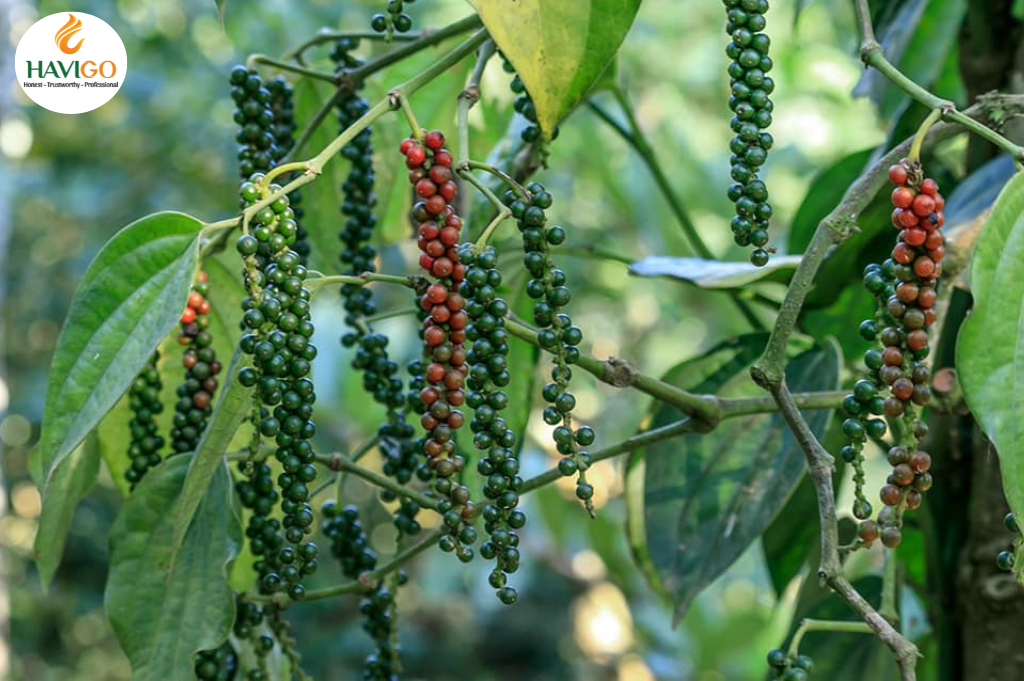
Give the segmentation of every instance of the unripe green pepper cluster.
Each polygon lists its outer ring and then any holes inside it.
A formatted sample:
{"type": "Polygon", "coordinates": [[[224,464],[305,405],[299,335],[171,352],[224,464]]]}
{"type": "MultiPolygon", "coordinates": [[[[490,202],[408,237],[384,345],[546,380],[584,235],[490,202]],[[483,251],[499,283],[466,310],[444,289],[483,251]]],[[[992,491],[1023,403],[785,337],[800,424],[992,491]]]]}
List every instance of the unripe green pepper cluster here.
{"type": "Polygon", "coordinates": [[[872,511],[862,492],[863,475],[856,478],[858,500],[853,512],[862,521],[859,532],[862,541],[869,544],[879,537],[886,546],[895,547],[901,542],[902,511],[919,508],[923,493],[932,487],[931,457],[917,446],[929,431],[926,423],[918,418],[918,410],[927,404],[931,396],[931,371],[924,361],[929,353],[928,330],[936,321],[937,288],[945,252],[942,232],[944,200],[935,181],[924,177],[919,163],[904,160],[889,169],[889,178],[895,186],[890,197],[894,207],[890,222],[899,233],[890,257],[880,265],[869,265],[864,272],[864,285],[878,300],[876,318],[864,321],[859,330],[864,339],[880,341],[881,348],[871,348],[863,359],[871,378],[858,381],[844,403],[848,417],[842,426],[850,442],[842,451],[843,458],[860,466],[864,431],[879,438],[885,433],[885,423],[879,419],[866,419],[866,412],[902,421],[901,439],[887,451],[887,458],[893,469],[879,495],[884,505],[877,522],[868,519],[872,511]]]}
{"type": "MultiPolygon", "coordinates": [[[[308,377],[317,350],[310,342],[314,329],[310,318],[309,291],[304,285],[306,270],[289,246],[294,240],[297,226],[285,195],[257,214],[235,246],[245,261],[244,277],[249,295],[243,300],[243,325],[246,331],[241,340],[241,351],[252,358],[253,366],[242,367],[237,377],[242,386],[255,387],[260,402],[254,413],[255,434],[250,459],[239,464],[247,479],[237,483],[242,504],[254,511],[246,531],[253,553],[260,558],[256,564],[261,594],[285,591],[296,601],[304,597],[303,577],[316,571],[316,545],[303,539],[312,530],[313,514],[309,504],[309,484],[316,478],[315,457],[311,441],[316,429],[311,419],[315,396],[313,383],[308,377]],[[273,454],[283,469],[275,484],[269,467],[258,455],[260,438],[273,439],[277,446],[273,454]],[[271,517],[279,497],[283,518],[271,517]]],[[[261,198],[262,175],[255,175],[241,186],[242,201],[250,206],[261,198]]],[[[280,188],[270,184],[270,193],[280,188]]]]}
{"type": "Polygon", "coordinates": [[[464,425],[464,416],[460,408],[466,401],[464,386],[469,369],[465,344],[469,320],[461,290],[466,274],[466,266],[460,262],[458,246],[463,224],[452,205],[458,191],[452,171],[452,155],[445,147],[445,137],[440,131],[430,131],[422,139],[408,138],[401,143],[400,150],[405,157],[411,183],[418,199],[410,213],[418,228],[419,265],[433,282],[419,297],[425,360],[424,386],[421,390],[418,408],[426,434],[422,450],[436,477],[432,490],[440,496],[439,509],[448,532],[438,542],[443,551],[454,552],[463,563],[472,560],[476,532],[469,522],[476,512],[468,488],[457,481],[466,461],[457,451],[455,432],[464,425]]]}
{"type": "MultiPolygon", "coordinates": [[[[376,650],[367,659],[363,678],[369,681],[389,681],[395,678],[399,670],[397,645],[393,641],[395,613],[393,592],[382,582],[363,596],[359,607],[365,618],[362,626],[375,642],[376,650]]],[[[378,557],[370,546],[366,533],[360,521],[358,509],[351,505],[340,508],[334,501],[327,501],[323,507],[323,532],[331,542],[331,552],[339,560],[343,574],[354,580],[361,574],[372,571],[377,567],[378,557]]]]}
{"type": "Polygon", "coordinates": [[[371,19],[371,28],[378,33],[386,33],[389,37],[393,32],[404,33],[410,31],[413,25],[411,16],[405,12],[404,4],[412,4],[416,0],[387,0],[385,12],[374,14],[371,19]]]}
{"type": "Polygon", "coordinates": [[[767,655],[767,661],[772,673],[772,678],[784,681],[805,681],[810,678],[810,671],[813,666],[813,660],[808,655],[789,655],[781,649],[772,649],[767,655]]]}
{"type": "MultiPolygon", "coordinates": [[[[281,91],[276,95],[257,72],[239,64],[232,69],[229,80],[231,87],[231,96],[236,105],[234,119],[240,128],[235,140],[240,144],[237,156],[241,179],[247,178],[255,172],[265,172],[273,167],[288,151],[277,145],[279,135],[290,126],[294,131],[294,122],[278,127],[273,102],[278,99],[278,109],[281,110],[281,91]]],[[[274,88],[280,90],[280,84],[274,88]]]]}
{"type": "Polygon", "coordinates": [[[164,438],[160,435],[156,418],[163,410],[163,405],[160,399],[161,381],[158,369],[159,352],[155,352],[129,388],[129,405],[133,415],[129,423],[130,441],[128,452],[131,464],[125,472],[125,478],[133,488],[142,478],[148,470],[158,465],[162,461],[160,452],[164,444],[164,438]]]}
{"type": "Polygon", "coordinates": [[[734,240],[740,246],[755,246],[749,258],[754,265],[763,266],[769,261],[769,251],[765,248],[769,240],[768,228],[772,213],[767,187],[758,174],[773,144],[773,138],[767,131],[772,121],[773,104],[770,98],[775,86],[773,79],[767,75],[774,65],[769,55],[770,39],[764,31],[766,25],[765,14],[768,9],[768,0],[723,0],[727,10],[726,31],[731,39],[725,51],[732,62],[728,68],[731,92],[729,106],[734,114],[730,126],[735,135],[730,143],[732,184],[728,190],[728,197],[735,205],[736,216],[731,223],[734,240]]]}
{"type": "Polygon", "coordinates": [[[500,415],[510,402],[503,389],[511,382],[507,357],[509,349],[505,318],[509,311],[508,303],[497,294],[503,278],[497,267],[497,253],[491,246],[476,254],[472,244],[464,244],[460,249],[460,259],[467,267],[466,278],[460,290],[465,300],[470,323],[466,330],[466,338],[471,343],[467,358],[470,368],[467,380],[466,404],[475,411],[470,423],[474,446],[484,453],[478,461],[477,470],[485,481],[483,491],[488,500],[483,512],[484,526],[489,538],[479,549],[484,558],[497,561],[488,579],[502,603],[513,604],[519,598],[516,590],[507,584],[507,575],[518,571],[520,557],[518,549],[519,538],[516,531],[526,524],[526,515],[517,508],[523,480],[519,475],[519,463],[516,451],[516,435],[500,415]]]}
{"type": "Polygon", "coordinates": [[[533,308],[533,318],[538,330],[538,344],[554,356],[554,365],[550,375],[552,380],[544,385],[541,395],[548,404],[543,411],[543,420],[554,427],[553,436],[557,451],[562,455],[558,468],[564,476],[577,475],[576,495],[584,504],[589,512],[593,511],[593,487],[586,481],[586,472],[590,464],[589,454],[580,448],[590,446],[595,438],[593,429],[585,426],[574,430],[571,411],[576,407],[576,398],[568,389],[572,373],[571,365],[579,359],[578,345],[582,342],[582,333],[564,310],[571,299],[565,273],[557,267],[550,253],[551,247],[563,243],[566,237],[565,230],[557,225],[548,226],[545,210],[552,205],[552,197],[539,182],[527,186],[528,196],[519,196],[511,189],[503,195],[503,201],[509,208],[522,236],[524,253],[523,263],[530,277],[526,286],[526,295],[537,301],[533,308]]]}
{"type": "MultiPolygon", "coordinates": [[[[351,365],[363,374],[363,388],[379,404],[387,408],[387,421],[379,427],[380,449],[385,459],[383,472],[402,484],[408,483],[416,471],[418,460],[414,428],[405,419],[406,395],[398,364],[388,357],[388,336],[374,332],[368,319],[378,311],[371,288],[346,283],[341,288],[346,324],[351,330],[342,337],[342,346],[358,348],[351,365]]],[[[344,274],[356,276],[376,270],[377,251],[370,242],[377,223],[375,212],[376,201],[372,137],[372,128],[367,127],[341,149],[340,155],[351,163],[350,170],[342,185],[343,202],[340,209],[345,219],[339,234],[342,245],[340,257],[344,274]]],[[[344,131],[368,111],[370,105],[356,92],[350,92],[339,100],[337,107],[339,130],[344,131]]],[[[421,528],[415,518],[420,507],[412,501],[403,501],[395,511],[395,525],[404,535],[416,534],[421,528]]],[[[359,46],[356,39],[343,39],[337,43],[331,57],[339,70],[357,67],[363,63],[350,53],[359,46]]],[[[385,491],[380,495],[385,502],[395,500],[393,493],[385,491]]]]}
{"type": "MultiPolygon", "coordinates": [[[[512,92],[517,95],[513,103],[513,110],[525,118],[529,123],[520,133],[522,140],[528,144],[538,142],[541,138],[541,131],[538,121],[536,107],[530,95],[526,90],[525,85],[510,62],[502,54],[503,66],[504,71],[514,75],[509,85],[512,92]]],[[[558,137],[559,129],[557,125],[552,132],[552,140],[558,137]]]]}
{"type": "Polygon", "coordinates": [[[233,681],[236,677],[239,665],[237,655],[230,643],[226,643],[216,649],[201,651],[196,654],[195,666],[194,670],[197,678],[201,681],[233,681]]]}

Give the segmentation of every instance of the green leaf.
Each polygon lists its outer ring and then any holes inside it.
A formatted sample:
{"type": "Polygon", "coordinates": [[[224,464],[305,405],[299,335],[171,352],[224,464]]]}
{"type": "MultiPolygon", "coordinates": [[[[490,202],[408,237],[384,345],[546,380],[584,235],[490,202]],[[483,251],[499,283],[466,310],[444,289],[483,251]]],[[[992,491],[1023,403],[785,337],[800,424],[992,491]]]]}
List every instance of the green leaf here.
{"type": "Polygon", "coordinates": [[[103,248],[87,270],[75,294],[56,347],[50,373],[41,436],[42,464],[48,478],[119,400],[158,345],[176,323],[184,307],[196,269],[201,221],[181,213],[164,212],[148,216],[122,229],[103,248]]]}
{"type": "Polygon", "coordinates": [[[1024,345],[1021,341],[1024,336],[1024,174],[1018,173],[1005,186],[977,240],[971,260],[970,280],[974,303],[973,311],[961,328],[956,347],[956,364],[966,400],[982,428],[997,450],[1005,494],[1013,513],[1024,518],[1024,345]]]}
{"type": "Polygon", "coordinates": [[[668,277],[681,280],[705,289],[731,289],[742,288],[754,283],[763,281],[788,282],[800,261],[802,256],[777,256],[772,258],[767,266],[757,267],[747,262],[728,262],[691,257],[651,256],[630,264],[629,274],[645,277],[668,277]]]}
{"type": "Polygon", "coordinates": [[[867,149],[847,155],[817,175],[811,185],[792,222],[787,246],[790,252],[801,253],[805,251],[821,220],[831,212],[841,201],[848,187],[854,182],[864,169],[874,150],[867,149]]]}
{"type": "Polygon", "coordinates": [[[100,458],[94,437],[89,437],[67,457],[65,464],[59,467],[46,483],[42,495],[43,501],[39,525],[34,544],[35,557],[44,588],[49,585],[57,569],[71,524],[74,510],[79,502],[92,488],[97,478],[100,458]]]}
{"type": "MultiPolygon", "coordinates": [[[[686,389],[710,393],[716,392],[729,382],[735,379],[754,361],[759,357],[768,339],[768,334],[751,334],[724,342],[701,356],[681,363],[668,372],[662,380],[677,385],[684,381],[686,389]]],[[[626,469],[625,494],[627,505],[626,528],[630,546],[636,563],[653,589],[670,601],[672,596],[666,589],[649,551],[645,503],[646,454],[641,450],[629,456],[626,469]]],[[[674,411],[658,409],[647,421],[645,429],[650,430],[667,424],[681,417],[674,411]]]]}
{"type": "Polygon", "coordinates": [[[110,533],[111,565],[105,595],[105,607],[114,630],[131,663],[133,681],[194,681],[193,656],[196,651],[218,647],[229,635],[234,618],[234,598],[227,582],[227,567],[237,553],[242,533],[231,505],[231,480],[225,463],[218,468],[174,560],[174,518],[167,512],[181,492],[190,458],[178,454],[148,473],[126,502],[110,533]]]}
{"type": "Polygon", "coordinates": [[[506,0],[470,0],[498,47],[514,66],[534,102],[538,122],[546,138],[550,138],[555,127],[589,92],[610,63],[630,28],[640,4],[640,0],[521,0],[511,3],[506,0]]]}
{"type": "Polygon", "coordinates": [[[173,510],[173,528],[171,556],[172,562],[183,543],[188,530],[235,434],[249,413],[248,407],[251,403],[254,388],[243,386],[236,378],[239,371],[247,364],[248,359],[237,349],[224,377],[220,396],[203,434],[192,457],[185,482],[173,510]]]}
{"type": "MultiPolygon", "coordinates": [[[[761,414],[732,420],[708,434],[688,434],[634,453],[629,464],[631,477],[643,472],[642,486],[634,478],[627,482],[632,546],[647,551],[650,562],[644,573],[656,576],[655,589],[670,596],[679,618],[695,596],[728,568],[765,529],[785,503],[804,473],[804,455],[779,414],[761,414]]],[[[760,393],[743,370],[757,357],[764,345],[746,338],[720,347],[671,371],[665,380],[697,392],[710,392],[731,397],[760,393]]],[[[785,379],[794,391],[834,390],[839,384],[839,354],[833,345],[809,349],[789,361],[785,379]]],[[[680,418],[677,410],[664,405],[655,409],[650,426],[657,427],[680,418]]],[[[825,430],[831,412],[820,410],[805,413],[812,430],[820,436],[825,430]]]]}

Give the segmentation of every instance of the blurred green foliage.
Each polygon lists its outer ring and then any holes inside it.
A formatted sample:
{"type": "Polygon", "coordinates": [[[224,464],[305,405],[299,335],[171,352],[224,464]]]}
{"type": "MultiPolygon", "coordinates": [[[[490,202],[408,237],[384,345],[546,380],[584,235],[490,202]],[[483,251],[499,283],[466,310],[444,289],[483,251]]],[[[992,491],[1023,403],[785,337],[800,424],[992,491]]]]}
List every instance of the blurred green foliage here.
{"type": "MultiPolygon", "coordinates": [[[[78,511],[65,560],[50,593],[43,595],[29,553],[38,513],[38,496],[27,474],[26,455],[37,436],[49,359],[76,282],[99,246],[121,226],[153,210],[180,209],[212,221],[235,209],[234,133],[226,82],[230,67],[251,52],[279,54],[324,26],[364,30],[378,2],[229,2],[223,31],[212,0],[84,0],[75,7],[104,19],[120,33],[130,58],[123,90],[103,108],[74,117],[51,113],[28,102],[13,81],[1,83],[17,106],[0,108],[0,180],[10,201],[0,205],[0,229],[9,228],[5,257],[2,340],[4,370],[0,404],[7,514],[0,519],[0,542],[6,547],[3,571],[10,595],[7,673],[12,680],[128,679],[127,661],[118,648],[101,608],[107,556],[106,534],[121,503],[109,478],[78,511]]],[[[623,530],[621,462],[603,462],[592,473],[600,514],[593,522],[570,500],[572,489],[546,488],[528,498],[520,604],[509,610],[494,602],[482,563],[464,568],[440,553],[421,559],[400,599],[407,679],[739,680],[763,673],[763,652],[784,637],[796,594],[775,595],[758,544],[695,602],[678,629],[630,561],[623,530]]],[[[746,260],[728,232],[728,94],[720,2],[645,1],[619,58],[620,81],[672,182],[709,245],[723,259],[746,260]]],[[[812,2],[794,22],[798,0],[778,0],[768,16],[776,65],[776,147],[765,170],[776,209],[780,252],[785,252],[785,231],[818,170],[881,141],[884,136],[870,103],[849,95],[860,74],[849,2],[812,2]]],[[[631,257],[693,254],[639,158],[589,111],[580,108],[563,124],[542,179],[557,199],[549,214],[567,226],[571,247],[601,249],[631,257]]],[[[574,288],[573,317],[585,331],[584,348],[595,356],[621,355],[654,375],[749,327],[720,292],[700,291],[681,283],[629,277],[622,261],[563,257],[574,288]]],[[[373,432],[381,414],[367,408],[340,344],[341,316],[337,301],[320,301],[316,309],[321,449],[354,447],[373,432]]],[[[356,599],[305,604],[291,611],[308,670],[318,679],[357,679],[369,644],[360,630],[356,599]]],[[[599,426],[599,445],[613,443],[635,432],[649,403],[583,377],[578,390],[578,416],[599,426]]],[[[482,104],[473,113],[474,155],[483,157],[507,126],[513,96],[496,59],[485,74],[482,104]]],[[[0,59],[11,57],[19,36],[36,18],[66,9],[61,2],[10,2],[0,59]]],[[[372,537],[382,548],[394,544],[387,512],[363,484],[349,480],[345,493],[379,524],[372,537]]],[[[417,94],[412,104],[454,129],[454,98],[461,81],[417,94]]],[[[438,26],[469,12],[458,0],[423,0],[412,7],[418,26],[438,26]]],[[[526,474],[539,472],[553,461],[543,423],[534,417],[523,457],[526,474]]],[[[415,338],[409,317],[381,323],[399,354],[412,355],[415,338]]],[[[410,242],[395,242],[382,253],[382,271],[400,273],[415,263],[410,242]]],[[[398,166],[396,150],[378,140],[379,179],[398,166]]],[[[411,67],[397,66],[367,90],[379,94],[411,67]]],[[[340,571],[326,559],[314,586],[340,581],[340,571]]],[[[378,125],[379,138],[397,140],[402,132],[397,118],[378,125]]],[[[381,292],[382,310],[409,305],[401,296],[381,292]]],[[[403,234],[404,224],[396,220],[382,226],[393,241],[403,234]]],[[[382,182],[381,197],[399,198],[382,182]]],[[[307,225],[332,233],[336,225],[307,225]]]]}

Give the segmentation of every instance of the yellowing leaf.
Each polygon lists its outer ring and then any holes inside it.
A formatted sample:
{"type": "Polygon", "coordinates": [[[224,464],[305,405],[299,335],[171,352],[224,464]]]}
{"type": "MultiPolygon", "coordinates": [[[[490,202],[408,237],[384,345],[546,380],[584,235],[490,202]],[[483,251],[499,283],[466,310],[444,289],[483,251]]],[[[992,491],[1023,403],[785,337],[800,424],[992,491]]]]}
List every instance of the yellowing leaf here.
{"type": "Polygon", "coordinates": [[[535,105],[539,124],[545,137],[549,140],[555,127],[592,88],[610,63],[630,28],[641,0],[469,0],[480,16],[495,43],[516,69],[535,105]]]}

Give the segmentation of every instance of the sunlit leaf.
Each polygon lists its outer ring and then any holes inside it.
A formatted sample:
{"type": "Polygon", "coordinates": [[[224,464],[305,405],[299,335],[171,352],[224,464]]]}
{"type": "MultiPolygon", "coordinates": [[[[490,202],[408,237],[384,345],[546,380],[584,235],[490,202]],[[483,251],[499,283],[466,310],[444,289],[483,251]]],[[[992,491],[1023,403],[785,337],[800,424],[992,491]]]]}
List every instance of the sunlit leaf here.
{"type": "Polygon", "coordinates": [[[970,283],[974,301],[973,311],[961,328],[957,343],[956,364],[966,400],[978,422],[997,450],[1005,495],[1012,510],[1018,517],[1024,517],[1024,346],[1019,339],[1024,338],[1024,174],[1018,173],[1003,189],[989,218],[977,240],[971,261],[970,283]]]}
{"type": "Polygon", "coordinates": [[[550,137],[555,127],[583,98],[597,82],[617,51],[632,24],[641,0],[518,0],[512,3],[505,0],[470,0],[498,47],[515,67],[535,105],[539,124],[545,136],[550,137]]]}

